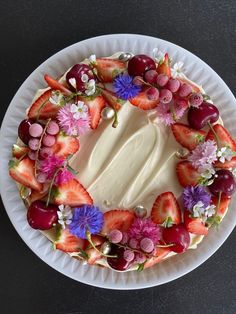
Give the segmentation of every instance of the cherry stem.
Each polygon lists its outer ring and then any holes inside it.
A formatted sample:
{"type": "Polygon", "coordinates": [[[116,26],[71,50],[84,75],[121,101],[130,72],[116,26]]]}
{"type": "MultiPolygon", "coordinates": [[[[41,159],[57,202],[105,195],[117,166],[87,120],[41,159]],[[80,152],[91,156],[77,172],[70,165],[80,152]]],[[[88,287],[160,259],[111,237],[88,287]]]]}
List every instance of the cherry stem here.
{"type": "Polygon", "coordinates": [[[57,175],[59,172],[63,167],[61,167],[56,170],[50,183],[48,196],[47,198],[46,207],[48,207],[50,200],[51,196],[52,188],[53,185],[57,175]]]}
{"type": "Polygon", "coordinates": [[[218,143],[220,143],[219,138],[212,125],[209,121],[208,124],[208,125],[212,132],[215,138],[217,145],[218,148],[220,148],[220,144],[218,143]]]}
{"type": "Polygon", "coordinates": [[[222,195],[222,191],[219,192],[219,193],[217,205],[216,209],[216,213],[218,213],[220,208],[221,199],[222,195]]]}
{"type": "Polygon", "coordinates": [[[36,178],[37,175],[37,168],[38,164],[39,152],[41,148],[43,136],[45,135],[47,128],[51,120],[51,119],[52,118],[48,119],[43,131],[41,136],[39,140],[39,144],[38,148],[36,152],[35,167],[34,172],[36,178]]]}

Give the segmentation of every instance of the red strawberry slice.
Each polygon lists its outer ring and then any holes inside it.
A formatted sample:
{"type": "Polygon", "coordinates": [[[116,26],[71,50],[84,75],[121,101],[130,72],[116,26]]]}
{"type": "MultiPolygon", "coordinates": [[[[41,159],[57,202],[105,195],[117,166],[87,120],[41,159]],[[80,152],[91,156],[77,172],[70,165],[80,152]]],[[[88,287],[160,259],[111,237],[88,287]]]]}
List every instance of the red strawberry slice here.
{"type": "Polygon", "coordinates": [[[47,82],[48,86],[52,88],[52,90],[57,90],[61,91],[64,95],[71,95],[72,92],[67,88],[56,80],[52,78],[52,77],[47,74],[45,74],[44,77],[45,81],[47,82]]]}
{"type": "Polygon", "coordinates": [[[88,98],[84,97],[80,97],[83,101],[89,108],[90,120],[90,124],[92,129],[96,129],[98,126],[101,116],[101,112],[102,110],[105,106],[106,102],[103,96],[97,96],[91,100],[88,98]]]}
{"type": "Polygon", "coordinates": [[[13,157],[14,157],[18,159],[22,157],[28,153],[29,149],[28,147],[24,146],[21,147],[15,144],[14,144],[12,148],[12,153],[13,157]]]}
{"type": "Polygon", "coordinates": [[[221,197],[220,203],[218,207],[218,197],[212,197],[212,204],[216,206],[216,216],[220,216],[218,217],[223,218],[227,211],[230,203],[231,202],[231,198],[221,197]]]}
{"type": "MultiPolygon", "coordinates": [[[[93,248],[89,248],[91,249],[87,249],[85,252],[88,256],[87,263],[90,265],[94,265],[96,261],[102,257],[102,254],[93,248]]],[[[99,246],[98,249],[100,249],[99,246]]]]}
{"type": "Polygon", "coordinates": [[[167,247],[168,248],[163,248],[159,247],[155,249],[154,256],[149,259],[148,259],[144,265],[144,269],[145,269],[149,268],[163,260],[171,251],[171,249],[167,247]]]}
{"type": "Polygon", "coordinates": [[[165,53],[164,60],[162,64],[158,65],[157,70],[158,73],[160,74],[164,74],[168,76],[169,77],[171,77],[171,73],[170,60],[168,54],[169,53],[165,53]]]}
{"type": "Polygon", "coordinates": [[[178,142],[184,147],[190,150],[194,150],[199,143],[199,140],[203,139],[204,141],[206,134],[206,132],[201,130],[196,130],[191,128],[184,124],[180,123],[176,123],[171,126],[173,134],[174,135],[177,142],[178,142]]]}
{"type": "Polygon", "coordinates": [[[72,155],[78,151],[80,146],[79,141],[78,139],[74,137],[68,136],[62,133],[59,133],[56,137],[56,141],[52,148],[53,154],[55,154],[57,157],[66,158],[70,155],[72,155]]]}
{"type": "Polygon", "coordinates": [[[82,239],[79,238],[71,234],[68,229],[61,229],[58,238],[54,243],[55,248],[61,250],[61,251],[70,253],[75,252],[79,252],[84,249],[86,240],[82,239]]]}
{"type": "MultiPolygon", "coordinates": [[[[220,147],[222,147],[227,146],[231,148],[231,150],[236,151],[236,144],[229,133],[223,126],[219,124],[216,124],[212,126],[214,130],[217,135],[218,143],[220,147]]],[[[216,141],[216,139],[214,134],[211,129],[209,131],[206,137],[206,140],[212,140],[216,141]]]]}
{"type": "Polygon", "coordinates": [[[186,210],[185,209],[184,216],[184,224],[188,232],[193,233],[191,234],[202,235],[207,235],[208,233],[208,229],[203,222],[201,218],[194,218],[190,216],[190,212],[186,210]]]}
{"type": "Polygon", "coordinates": [[[58,112],[61,107],[58,105],[52,104],[49,100],[49,99],[51,96],[52,91],[53,90],[49,89],[42,94],[30,107],[28,113],[28,117],[32,119],[41,119],[56,118],[56,116],[58,112]]]}
{"type": "MultiPolygon", "coordinates": [[[[91,235],[91,239],[93,243],[96,247],[99,246],[105,242],[106,238],[102,236],[98,235],[91,235]]],[[[86,246],[85,244],[86,249],[87,249],[91,248],[91,244],[86,240],[86,246]]]]}
{"type": "Polygon", "coordinates": [[[74,206],[78,206],[84,204],[93,204],[93,200],[89,194],[85,189],[79,182],[78,180],[74,179],[73,179],[68,182],[60,185],[54,190],[55,194],[53,202],[57,205],[66,204],[73,207],[74,206]]]}
{"type": "Polygon", "coordinates": [[[28,198],[29,202],[31,203],[37,200],[45,200],[46,195],[48,194],[49,184],[43,184],[43,187],[41,191],[37,191],[33,190],[32,191],[29,197],[28,198]]]}
{"type": "Polygon", "coordinates": [[[43,185],[37,181],[34,174],[34,170],[35,162],[30,159],[26,157],[20,161],[16,160],[17,161],[11,160],[9,162],[9,173],[12,178],[19,183],[26,187],[31,188],[37,191],[41,191],[43,187],[43,185]]]}
{"type": "Polygon", "coordinates": [[[170,220],[173,224],[177,224],[181,223],[181,213],[179,205],[173,193],[171,192],[167,192],[160,194],[155,201],[152,208],[151,213],[151,218],[153,222],[157,224],[161,224],[167,221],[167,219],[171,219],[170,220]]]}
{"type": "Polygon", "coordinates": [[[137,97],[132,98],[129,100],[131,104],[141,109],[146,110],[150,110],[156,108],[159,102],[159,100],[150,100],[147,95],[146,90],[147,89],[145,89],[136,96],[137,97]]]}
{"type": "Polygon", "coordinates": [[[121,108],[121,105],[118,100],[117,96],[113,92],[106,90],[102,90],[102,94],[108,104],[117,111],[121,108]]]}
{"type": "Polygon", "coordinates": [[[197,185],[201,177],[200,173],[192,166],[190,162],[185,160],[186,161],[181,161],[177,163],[176,170],[177,175],[179,183],[184,187],[191,185],[193,186],[197,185]]]}
{"type": "Polygon", "coordinates": [[[107,234],[113,229],[117,229],[121,231],[127,231],[133,222],[134,218],[135,218],[134,213],[128,210],[118,209],[114,209],[109,211],[104,214],[104,224],[101,233],[106,235],[107,234]]]}
{"type": "Polygon", "coordinates": [[[124,62],[117,60],[110,59],[104,58],[99,58],[96,60],[96,64],[95,67],[97,70],[98,76],[101,80],[102,81],[106,83],[112,82],[115,76],[122,72],[126,69],[126,65],[124,62]]]}

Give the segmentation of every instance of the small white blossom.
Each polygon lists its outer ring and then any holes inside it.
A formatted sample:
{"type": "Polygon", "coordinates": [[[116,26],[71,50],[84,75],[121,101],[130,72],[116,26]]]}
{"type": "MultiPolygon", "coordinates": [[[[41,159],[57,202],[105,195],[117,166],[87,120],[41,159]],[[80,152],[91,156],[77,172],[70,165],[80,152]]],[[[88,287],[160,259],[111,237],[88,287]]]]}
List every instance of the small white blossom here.
{"type": "Polygon", "coordinates": [[[223,163],[225,163],[226,160],[229,161],[231,160],[234,155],[235,157],[235,152],[234,152],[228,147],[223,147],[217,151],[217,157],[218,157],[220,162],[223,163]]]}
{"type": "Polygon", "coordinates": [[[95,64],[96,62],[96,56],[97,55],[93,54],[89,57],[89,61],[91,64],[95,64]]]}
{"type": "Polygon", "coordinates": [[[183,72],[183,68],[182,70],[184,63],[180,61],[180,62],[175,63],[172,69],[171,70],[172,77],[175,78],[183,72]]]}
{"type": "Polygon", "coordinates": [[[62,99],[64,99],[64,98],[63,94],[58,91],[52,91],[51,97],[49,99],[50,103],[54,104],[55,105],[59,105],[62,99]]]}
{"type": "Polygon", "coordinates": [[[72,221],[73,214],[72,213],[70,206],[66,205],[67,206],[61,205],[59,207],[59,211],[57,211],[58,219],[58,223],[61,224],[62,228],[65,229],[66,225],[69,225],[72,221]]]}
{"type": "Polygon", "coordinates": [[[199,167],[198,169],[201,174],[201,177],[206,179],[210,179],[215,173],[215,172],[214,168],[210,165],[205,166],[207,167],[199,167]]]}
{"type": "Polygon", "coordinates": [[[70,78],[69,81],[70,84],[76,89],[77,89],[76,79],[74,78],[70,78]]]}
{"type": "Polygon", "coordinates": [[[87,105],[83,104],[85,103],[81,101],[78,101],[77,106],[76,104],[72,104],[70,110],[71,113],[74,113],[73,116],[76,120],[82,119],[86,119],[88,114],[88,109],[87,105]]]}
{"type": "Polygon", "coordinates": [[[203,202],[199,201],[198,203],[193,206],[193,217],[201,217],[204,212],[204,206],[203,202]]]}
{"type": "Polygon", "coordinates": [[[81,77],[81,81],[84,83],[87,83],[89,79],[88,75],[84,73],[81,77]]]}
{"type": "Polygon", "coordinates": [[[86,88],[85,92],[87,96],[90,96],[94,94],[96,90],[96,83],[94,79],[92,79],[87,82],[89,83],[86,83],[86,88]]]}
{"type": "Polygon", "coordinates": [[[164,59],[164,53],[157,48],[154,48],[153,51],[153,57],[157,63],[162,62],[164,59]]]}

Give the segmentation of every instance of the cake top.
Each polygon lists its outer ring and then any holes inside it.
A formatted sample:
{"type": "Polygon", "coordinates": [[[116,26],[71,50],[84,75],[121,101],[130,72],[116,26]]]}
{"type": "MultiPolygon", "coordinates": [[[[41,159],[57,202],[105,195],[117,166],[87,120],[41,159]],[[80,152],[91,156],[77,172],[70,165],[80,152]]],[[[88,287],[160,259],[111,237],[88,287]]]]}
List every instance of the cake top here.
{"type": "Polygon", "coordinates": [[[18,184],[21,197],[26,204],[28,222],[32,228],[42,230],[49,239],[54,242],[54,247],[90,264],[100,264],[118,271],[139,270],[150,267],[171,255],[183,253],[190,248],[194,248],[207,234],[211,226],[219,225],[228,208],[231,196],[235,190],[234,167],[236,167],[236,144],[224,127],[217,108],[202,88],[187,78],[182,71],[184,66],[180,61],[171,66],[171,60],[167,53],[154,49],[153,56],[118,53],[110,57],[98,58],[94,55],[72,67],[57,80],[45,74],[48,87],[38,91],[27,112],[27,118],[20,123],[18,131],[19,137],[17,143],[13,145],[13,158],[9,163],[9,173],[18,184]]]}

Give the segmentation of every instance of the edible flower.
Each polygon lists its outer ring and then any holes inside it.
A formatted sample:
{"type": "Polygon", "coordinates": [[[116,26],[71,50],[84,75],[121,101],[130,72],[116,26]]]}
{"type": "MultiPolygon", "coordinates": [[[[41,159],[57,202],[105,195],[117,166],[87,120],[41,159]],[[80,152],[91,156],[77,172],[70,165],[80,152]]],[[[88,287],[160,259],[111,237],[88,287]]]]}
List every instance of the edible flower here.
{"type": "Polygon", "coordinates": [[[93,54],[89,57],[89,62],[92,64],[96,64],[96,56],[97,55],[93,54]]]}
{"type": "Polygon", "coordinates": [[[154,244],[156,244],[160,240],[161,236],[161,234],[160,227],[151,221],[151,219],[149,218],[141,219],[143,218],[136,218],[132,224],[128,232],[129,237],[131,242],[134,241],[140,241],[145,238],[151,239],[154,244]]]}
{"type": "Polygon", "coordinates": [[[183,67],[184,63],[180,61],[181,62],[178,62],[174,64],[172,69],[171,70],[171,74],[173,78],[175,78],[180,75],[183,71],[183,67]]]}
{"type": "Polygon", "coordinates": [[[69,103],[60,109],[57,115],[57,118],[59,122],[59,124],[61,128],[67,135],[72,136],[78,136],[84,134],[90,128],[89,123],[89,118],[88,111],[83,107],[87,105],[82,106],[80,101],[78,105],[69,103]],[[82,114],[83,118],[80,117],[82,114]],[[84,109],[81,109],[81,105],[82,107],[84,109]]]}
{"type": "Polygon", "coordinates": [[[154,48],[152,54],[153,52],[153,57],[157,63],[163,62],[164,58],[164,54],[165,55],[162,51],[157,48],[154,48]]]}
{"type": "MultiPolygon", "coordinates": [[[[73,116],[76,120],[83,119],[87,119],[88,115],[88,108],[86,104],[85,106],[85,103],[81,101],[78,101],[77,104],[73,104],[72,103],[71,108],[70,110],[72,114],[73,112],[73,116]]],[[[84,75],[86,75],[85,73],[84,75]]]]}
{"type": "Polygon", "coordinates": [[[171,102],[167,104],[161,103],[158,105],[157,110],[157,115],[161,123],[163,123],[167,126],[168,126],[174,123],[182,117],[186,109],[185,105],[184,107],[181,101],[171,101],[171,102]]]}
{"type": "Polygon", "coordinates": [[[200,201],[195,205],[194,206],[192,210],[193,216],[193,217],[197,218],[201,218],[204,222],[208,219],[206,218],[212,217],[215,213],[216,212],[215,209],[216,206],[214,205],[210,205],[206,207],[204,207],[204,204],[200,201]]]}
{"type": "Polygon", "coordinates": [[[114,90],[117,95],[119,98],[127,100],[134,97],[141,91],[141,87],[134,84],[133,81],[133,77],[126,74],[119,74],[115,79],[113,83],[114,90]]]}
{"type": "Polygon", "coordinates": [[[103,215],[103,214],[99,209],[98,207],[91,205],[85,205],[78,207],[74,208],[73,217],[72,216],[72,221],[69,226],[70,232],[74,235],[80,238],[85,239],[87,238],[87,231],[91,234],[95,234],[100,232],[102,228],[104,220],[103,215]]]}
{"type": "Polygon", "coordinates": [[[69,225],[72,221],[72,216],[73,218],[72,212],[70,206],[61,204],[63,205],[58,206],[59,210],[58,212],[57,210],[58,219],[58,223],[61,224],[62,228],[65,229],[66,225],[69,225]]]}
{"type": "Polygon", "coordinates": [[[236,155],[236,153],[232,151],[229,147],[223,147],[217,151],[217,157],[218,157],[220,162],[223,163],[225,163],[226,160],[229,161],[236,155]]]}
{"type": "Polygon", "coordinates": [[[199,203],[200,201],[202,205],[205,209],[206,208],[210,205],[211,199],[211,195],[206,191],[204,187],[200,186],[188,186],[183,190],[182,195],[183,203],[185,208],[189,210],[189,211],[193,213],[193,209],[196,204],[199,208],[199,203]]]}
{"type": "Polygon", "coordinates": [[[94,94],[96,90],[96,83],[94,79],[90,79],[89,81],[85,83],[85,94],[88,96],[90,96],[94,94]]]}

